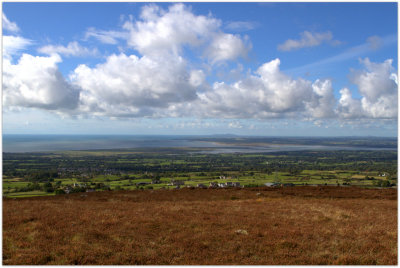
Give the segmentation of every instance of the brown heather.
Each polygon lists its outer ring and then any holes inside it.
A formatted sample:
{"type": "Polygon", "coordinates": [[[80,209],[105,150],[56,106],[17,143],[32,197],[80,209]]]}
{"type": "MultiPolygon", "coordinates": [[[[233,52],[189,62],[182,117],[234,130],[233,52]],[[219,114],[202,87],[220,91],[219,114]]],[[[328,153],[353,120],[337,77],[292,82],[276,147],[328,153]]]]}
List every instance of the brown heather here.
{"type": "Polygon", "coordinates": [[[255,264],[309,264],[384,264],[397,265],[397,189],[368,189],[337,187],[293,187],[278,189],[257,188],[249,189],[198,189],[129,191],[82,193],[59,196],[19,199],[3,199],[3,264],[143,264],[255,264]]]}

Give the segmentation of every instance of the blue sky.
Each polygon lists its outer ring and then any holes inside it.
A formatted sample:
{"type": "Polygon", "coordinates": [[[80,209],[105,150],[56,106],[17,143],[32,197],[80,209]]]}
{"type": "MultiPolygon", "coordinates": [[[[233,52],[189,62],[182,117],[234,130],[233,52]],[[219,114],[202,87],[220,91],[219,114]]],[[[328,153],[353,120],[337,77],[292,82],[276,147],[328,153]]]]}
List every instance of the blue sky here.
{"type": "Polygon", "coordinates": [[[231,133],[245,135],[262,135],[343,136],[354,135],[397,136],[397,3],[154,3],[16,3],[3,3],[3,133],[42,134],[204,134],[231,133]]]}

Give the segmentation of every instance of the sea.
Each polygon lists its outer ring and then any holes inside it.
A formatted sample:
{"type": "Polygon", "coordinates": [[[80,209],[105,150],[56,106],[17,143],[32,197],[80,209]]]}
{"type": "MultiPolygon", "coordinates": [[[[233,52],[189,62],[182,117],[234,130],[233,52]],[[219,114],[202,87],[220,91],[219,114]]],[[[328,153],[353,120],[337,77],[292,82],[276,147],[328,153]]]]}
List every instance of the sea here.
{"type": "Polygon", "coordinates": [[[184,148],[182,147],[196,148],[198,153],[250,153],[271,152],[288,151],[311,150],[397,150],[397,147],[393,148],[366,147],[344,146],[317,145],[275,144],[262,145],[256,144],[253,145],[249,144],[243,145],[220,143],[211,137],[204,139],[203,136],[186,136],[164,135],[37,135],[3,134],[3,141],[2,148],[3,152],[8,153],[39,152],[82,150],[100,150],[123,149],[148,148],[184,148]]]}

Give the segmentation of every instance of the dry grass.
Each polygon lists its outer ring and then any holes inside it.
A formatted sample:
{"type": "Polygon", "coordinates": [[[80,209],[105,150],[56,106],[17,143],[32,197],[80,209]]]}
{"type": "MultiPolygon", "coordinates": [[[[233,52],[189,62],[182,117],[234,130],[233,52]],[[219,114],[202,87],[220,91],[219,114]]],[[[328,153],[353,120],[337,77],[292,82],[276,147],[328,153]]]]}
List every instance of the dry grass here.
{"type": "Polygon", "coordinates": [[[3,264],[195,264],[390,264],[397,265],[397,189],[376,190],[336,187],[294,187],[282,189],[189,189],[175,190],[102,192],[12,200],[3,198],[3,264]]]}

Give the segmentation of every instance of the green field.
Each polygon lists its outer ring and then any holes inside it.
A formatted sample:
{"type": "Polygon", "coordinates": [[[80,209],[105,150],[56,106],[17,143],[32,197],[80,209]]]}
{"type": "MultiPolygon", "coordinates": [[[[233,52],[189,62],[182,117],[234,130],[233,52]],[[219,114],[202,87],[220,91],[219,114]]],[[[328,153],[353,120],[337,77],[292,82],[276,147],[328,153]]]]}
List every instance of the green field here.
{"type": "Polygon", "coordinates": [[[201,154],[192,152],[189,148],[164,148],[160,151],[154,150],[130,151],[112,150],[100,151],[74,151],[43,153],[3,153],[3,195],[9,197],[23,197],[55,194],[57,189],[77,188],[94,189],[98,191],[104,190],[137,189],[172,189],[176,187],[170,184],[174,181],[185,181],[181,187],[203,184],[208,186],[210,182],[224,183],[229,182],[239,182],[242,187],[250,187],[261,186],[267,183],[273,183],[301,185],[321,185],[344,186],[349,185],[367,187],[392,187],[397,185],[397,151],[309,151],[262,153],[201,154]],[[220,178],[225,175],[225,179],[220,178]]]}
{"type": "Polygon", "coordinates": [[[54,195],[54,193],[47,193],[43,191],[30,191],[28,192],[18,192],[10,193],[4,196],[6,196],[12,198],[30,197],[41,196],[47,196],[54,195]]]}

